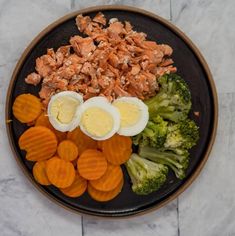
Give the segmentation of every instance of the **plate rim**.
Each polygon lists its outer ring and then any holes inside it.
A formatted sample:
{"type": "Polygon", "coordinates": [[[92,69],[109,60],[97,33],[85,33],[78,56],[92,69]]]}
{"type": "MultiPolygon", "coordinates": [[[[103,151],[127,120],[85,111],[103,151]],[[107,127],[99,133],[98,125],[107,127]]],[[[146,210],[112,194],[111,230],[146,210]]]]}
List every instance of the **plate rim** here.
{"type": "Polygon", "coordinates": [[[109,218],[127,218],[142,215],[159,209],[175,199],[191,185],[199,175],[207,161],[215,141],[218,123],[218,98],[216,89],[212,74],[207,63],[202,54],[189,37],[184,34],[181,30],[172,23],[154,13],[144,10],[143,9],[125,5],[98,5],[100,6],[91,7],[82,9],[69,13],[50,24],[45,28],[34,38],[21,55],[15,67],[9,83],[5,105],[5,119],[8,141],[15,159],[26,177],[45,197],[63,208],[80,215],[91,215],[96,217],[109,218]],[[90,212],[64,204],[57,198],[51,194],[47,193],[44,189],[39,187],[25,167],[20,161],[14,146],[13,140],[11,137],[11,128],[10,123],[8,123],[10,112],[10,99],[13,87],[17,79],[17,75],[27,56],[37,43],[48,33],[56,27],[79,14],[86,14],[99,11],[103,11],[106,10],[119,10],[137,13],[151,18],[157,21],[171,30],[181,38],[186,43],[196,56],[203,68],[208,79],[212,94],[214,115],[213,118],[213,124],[211,136],[204,155],[202,159],[189,178],[171,195],[157,204],[138,212],[124,212],[117,215],[115,213],[105,214],[107,213],[90,212]]]}

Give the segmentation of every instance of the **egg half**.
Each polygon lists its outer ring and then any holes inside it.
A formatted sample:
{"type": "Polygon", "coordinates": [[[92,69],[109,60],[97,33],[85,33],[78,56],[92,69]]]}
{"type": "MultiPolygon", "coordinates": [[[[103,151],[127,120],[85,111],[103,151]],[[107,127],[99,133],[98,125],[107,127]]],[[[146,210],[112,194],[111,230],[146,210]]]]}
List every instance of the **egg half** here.
{"type": "Polygon", "coordinates": [[[79,107],[78,111],[80,123],[80,127],[83,132],[87,135],[96,140],[103,140],[107,139],[111,137],[119,130],[120,124],[120,115],[117,109],[113,106],[108,101],[105,97],[94,97],[87,100],[79,107]]]}
{"type": "Polygon", "coordinates": [[[142,131],[143,131],[147,124],[149,118],[148,107],[139,99],[135,97],[123,97],[116,99],[112,104],[113,106],[117,108],[120,114],[121,119],[120,128],[118,131],[118,134],[126,136],[133,136],[138,134],[142,131]]]}
{"type": "Polygon", "coordinates": [[[83,97],[79,94],[75,92],[71,91],[64,91],[62,92],[55,94],[57,95],[52,96],[48,105],[48,109],[47,111],[49,118],[49,120],[53,127],[57,130],[62,132],[71,131],[77,127],[79,125],[78,108],[83,102],[83,97]]]}

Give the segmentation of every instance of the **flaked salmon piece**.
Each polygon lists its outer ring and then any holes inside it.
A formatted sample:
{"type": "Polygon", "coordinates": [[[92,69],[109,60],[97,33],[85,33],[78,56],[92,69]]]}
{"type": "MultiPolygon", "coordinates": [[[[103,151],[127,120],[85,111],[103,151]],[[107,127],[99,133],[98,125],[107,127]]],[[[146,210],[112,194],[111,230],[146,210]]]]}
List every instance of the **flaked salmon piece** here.
{"type": "Polygon", "coordinates": [[[41,81],[42,77],[38,74],[34,72],[30,74],[25,78],[25,81],[27,84],[31,84],[35,86],[39,84],[41,81]]]}
{"type": "Polygon", "coordinates": [[[138,64],[133,66],[132,67],[130,72],[132,75],[136,75],[140,72],[141,68],[138,64]]]}
{"type": "Polygon", "coordinates": [[[91,75],[89,76],[93,79],[96,78],[96,71],[90,62],[85,62],[82,67],[81,72],[87,75],[91,75]]]}
{"type": "Polygon", "coordinates": [[[42,87],[39,93],[40,98],[45,99],[49,98],[55,93],[55,89],[50,87],[46,85],[42,85],[42,87]]]}
{"type": "Polygon", "coordinates": [[[124,97],[128,97],[132,95],[126,91],[119,86],[120,85],[115,85],[113,89],[114,92],[116,96],[115,95],[116,98],[126,96],[124,97]]]}
{"type": "Polygon", "coordinates": [[[69,80],[73,77],[76,73],[74,65],[70,65],[66,67],[60,67],[57,73],[57,75],[61,77],[62,78],[69,80]]]}
{"type": "Polygon", "coordinates": [[[36,66],[35,68],[38,73],[41,77],[45,77],[47,76],[53,71],[51,67],[47,64],[46,63],[43,57],[44,56],[37,58],[36,61],[36,66]]]}
{"type": "Polygon", "coordinates": [[[114,67],[117,68],[119,64],[119,60],[118,56],[114,53],[113,52],[109,54],[108,62],[114,67]]]}
{"type": "Polygon", "coordinates": [[[80,14],[80,16],[79,14],[76,18],[76,24],[79,30],[79,31],[84,32],[84,30],[89,26],[87,25],[91,22],[91,18],[89,16],[85,16],[84,18],[84,16],[80,14]]]}
{"type": "Polygon", "coordinates": [[[67,58],[70,54],[70,50],[71,46],[70,45],[68,46],[62,46],[59,48],[58,49],[55,54],[56,63],[58,67],[62,65],[66,57],[67,58]]]}
{"type": "Polygon", "coordinates": [[[174,63],[175,62],[171,59],[169,58],[167,59],[163,59],[163,60],[160,64],[159,62],[159,66],[164,67],[168,66],[174,63]]]}
{"type": "Polygon", "coordinates": [[[79,56],[86,57],[84,58],[88,57],[88,54],[92,52],[96,49],[96,47],[93,42],[92,38],[89,37],[83,38],[79,36],[75,36],[70,39],[70,42],[74,50],[78,55],[79,56]]]}
{"type": "Polygon", "coordinates": [[[158,77],[159,77],[165,74],[175,73],[177,70],[177,68],[172,66],[171,64],[170,66],[164,67],[156,67],[155,69],[155,73],[157,76],[158,77]]]}
{"type": "Polygon", "coordinates": [[[106,25],[106,19],[103,13],[100,12],[98,13],[97,14],[93,19],[93,21],[99,23],[103,25],[106,25]]]}
{"type": "Polygon", "coordinates": [[[132,30],[132,25],[129,23],[131,22],[125,21],[125,29],[127,33],[131,32],[132,30]]]}
{"type": "Polygon", "coordinates": [[[88,93],[97,94],[100,92],[100,89],[96,88],[94,88],[90,86],[89,88],[88,86],[88,93]]]}
{"type": "Polygon", "coordinates": [[[143,41],[142,46],[143,48],[153,50],[158,50],[159,48],[158,44],[157,43],[153,41],[150,41],[146,40],[148,41],[143,41]]]}
{"type": "Polygon", "coordinates": [[[143,53],[143,55],[147,56],[150,63],[153,63],[157,65],[157,64],[161,63],[162,59],[163,59],[164,55],[162,51],[154,50],[145,50],[143,53]]]}
{"type": "Polygon", "coordinates": [[[171,56],[173,52],[173,50],[170,46],[165,44],[160,44],[162,45],[157,45],[159,46],[159,50],[160,50],[165,54],[163,55],[170,56],[171,56]]]}

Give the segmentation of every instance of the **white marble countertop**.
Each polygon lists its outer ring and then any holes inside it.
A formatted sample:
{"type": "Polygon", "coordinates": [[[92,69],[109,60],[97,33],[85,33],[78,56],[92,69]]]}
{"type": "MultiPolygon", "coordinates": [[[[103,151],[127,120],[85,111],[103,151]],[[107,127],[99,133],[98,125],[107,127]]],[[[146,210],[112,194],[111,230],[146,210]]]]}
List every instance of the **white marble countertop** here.
{"type": "Polygon", "coordinates": [[[161,236],[235,236],[235,182],[234,178],[235,162],[235,79],[233,70],[235,65],[233,57],[235,53],[235,29],[233,25],[235,21],[235,0],[229,0],[101,0],[0,0],[0,129],[0,236],[61,236],[65,235],[74,236],[103,236],[107,235],[112,236],[120,235],[125,236],[137,235],[142,236],[154,235],[161,236]],[[157,211],[135,218],[120,220],[107,220],[77,215],[63,209],[49,201],[30,184],[17,165],[14,159],[7,140],[4,119],[6,92],[13,69],[22,52],[33,38],[45,27],[50,23],[69,12],[90,6],[103,4],[124,4],[139,7],[153,12],[171,21],[187,34],[199,48],[205,57],[211,69],[217,87],[219,98],[219,122],[217,138],[208,162],[200,175],[196,180],[178,199],[157,211]]]}

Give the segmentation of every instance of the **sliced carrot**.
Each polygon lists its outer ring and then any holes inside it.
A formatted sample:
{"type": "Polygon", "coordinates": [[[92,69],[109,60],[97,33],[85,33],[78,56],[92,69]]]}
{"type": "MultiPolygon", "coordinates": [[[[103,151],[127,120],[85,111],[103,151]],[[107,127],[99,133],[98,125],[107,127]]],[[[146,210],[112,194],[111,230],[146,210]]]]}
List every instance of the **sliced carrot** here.
{"type": "Polygon", "coordinates": [[[89,182],[94,189],[101,191],[110,191],[114,189],[119,185],[123,178],[123,173],[121,167],[117,165],[108,164],[107,170],[106,171],[102,177],[96,180],[92,180],[89,182]]]}
{"type": "Polygon", "coordinates": [[[27,152],[26,157],[27,160],[32,161],[39,161],[48,159],[54,155],[56,151],[57,147],[57,139],[54,133],[49,129],[45,127],[41,126],[36,126],[38,127],[32,127],[27,130],[20,136],[19,141],[19,146],[21,150],[25,150],[27,152]]]}
{"type": "Polygon", "coordinates": [[[94,200],[102,202],[108,201],[113,199],[121,192],[123,185],[124,181],[122,178],[122,180],[116,188],[110,191],[101,191],[94,189],[90,183],[88,185],[88,192],[89,194],[94,200]]]}
{"type": "Polygon", "coordinates": [[[42,110],[42,105],[39,98],[31,94],[20,94],[15,100],[13,106],[13,113],[14,115],[20,122],[25,123],[29,123],[35,120],[40,114],[42,110]]]}
{"type": "Polygon", "coordinates": [[[57,130],[55,130],[53,126],[52,126],[50,122],[47,114],[46,113],[42,113],[37,119],[35,125],[36,126],[44,126],[52,130],[55,134],[58,140],[58,142],[60,142],[66,139],[67,135],[67,132],[61,132],[57,130]]]}
{"type": "Polygon", "coordinates": [[[78,149],[75,143],[70,140],[65,140],[61,142],[60,142],[57,149],[57,152],[60,158],[62,158],[62,159],[67,161],[71,161],[75,160],[78,156],[78,149]]]}
{"type": "Polygon", "coordinates": [[[130,137],[123,136],[116,134],[115,135],[111,137],[111,138],[104,141],[102,141],[102,150],[105,156],[108,161],[109,162],[115,165],[120,165],[124,163],[129,159],[132,152],[132,142],[130,137]]]}
{"type": "Polygon", "coordinates": [[[107,162],[104,156],[101,152],[94,149],[89,149],[85,151],[79,156],[77,164],[77,168],[80,175],[84,178],[88,180],[94,180],[100,178],[105,172],[107,168],[107,162]]]}
{"type": "Polygon", "coordinates": [[[66,188],[61,188],[60,191],[67,196],[72,197],[78,197],[80,196],[86,191],[87,187],[87,180],[86,180],[83,178],[77,173],[75,176],[75,178],[71,186],[70,186],[66,188]]]}
{"type": "Polygon", "coordinates": [[[97,147],[97,142],[86,135],[78,128],[77,128],[71,132],[68,132],[67,139],[71,140],[77,145],[78,149],[78,153],[79,155],[84,151],[87,149],[96,149],[97,147]]]}
{"type": "Polygon", "coordinates": [[[46,171],[46,161],[39,161],[38,163],[37,161],[33,167],[33,175],[36,181],[42,185],[49,185],[51,184],[47,176],[46,171]]]}
{"type": "Polygon", "coordinates": [[[97,144],[97,149],[102,151],[102,142],[104,141],[98,141],[97,144]]]}
{"type": "Polygon", "coordinates": [[[46,166],[46,171],[49,181],[55,186],[59,188],[65,188],[71,186],[75,178],[75,170],[73,164],[71,163],[61,159],[55,156],[47,161],[46,166]]]}

